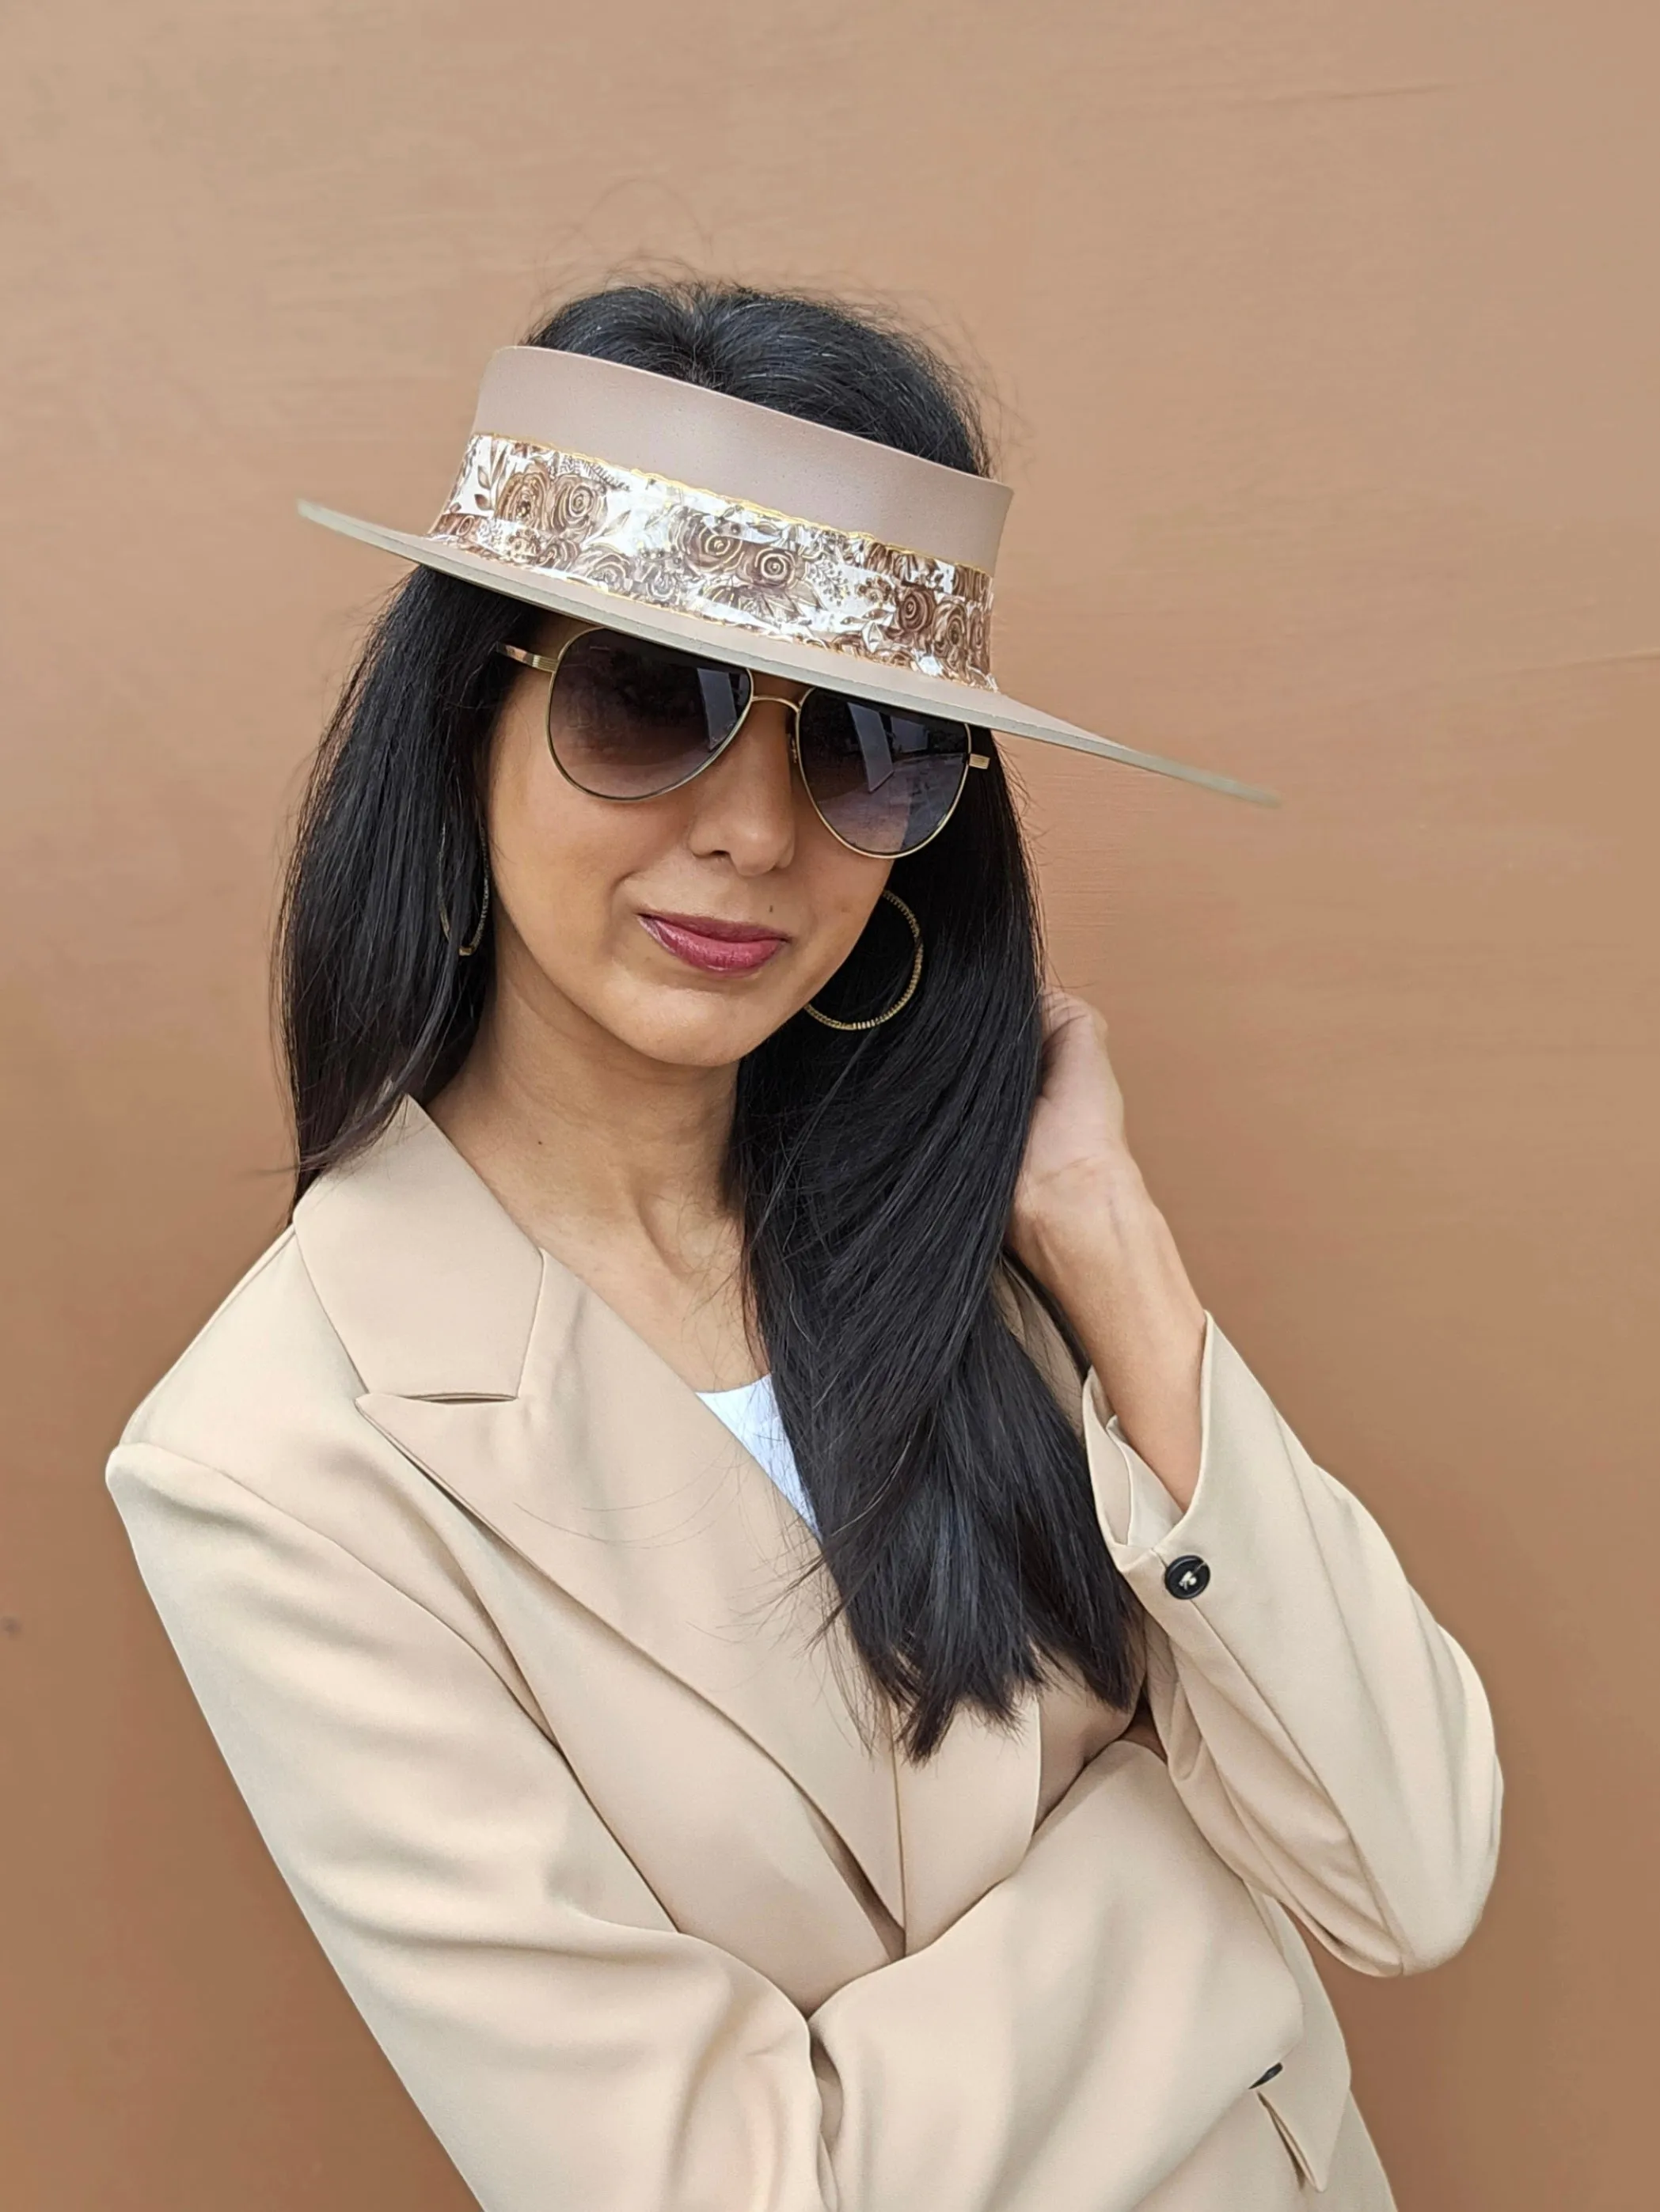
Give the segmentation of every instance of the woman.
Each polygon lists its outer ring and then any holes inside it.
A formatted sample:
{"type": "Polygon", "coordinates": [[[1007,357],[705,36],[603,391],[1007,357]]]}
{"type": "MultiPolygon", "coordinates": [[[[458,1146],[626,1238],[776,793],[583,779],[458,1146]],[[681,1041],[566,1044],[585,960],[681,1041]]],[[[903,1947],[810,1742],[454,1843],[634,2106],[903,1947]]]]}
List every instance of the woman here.
{"type": "Polygon", "coordinates": [[[486,2212],[1129,2212],[1387,2206],[1335,2020],[1290,1915],[1363,1972],[1410,1972],[1456,1952],[1479,1917],[1493,1869],[1499,1787],[1483,1692],[1358,1502],[1313,1464],[1202,1306],[1130,1155],[1100,1018],[1038,985],[1037,933],[1014,811],[988,726],[1243,791],[1079,732],[994,690],[986,650],[990,571],[1003,509],[965,394],[919,343],[824,303],[701,286],[617,289],[576,301],[490,366],[457,489],[425,537],[321,516],[417,563],[371,640],[323,750],[294,858],[281,955],[301,1172],[294,1220],[131,1421],[107,1478],[167,1632],[271,1852],[356,2002],[486,2212]]]}

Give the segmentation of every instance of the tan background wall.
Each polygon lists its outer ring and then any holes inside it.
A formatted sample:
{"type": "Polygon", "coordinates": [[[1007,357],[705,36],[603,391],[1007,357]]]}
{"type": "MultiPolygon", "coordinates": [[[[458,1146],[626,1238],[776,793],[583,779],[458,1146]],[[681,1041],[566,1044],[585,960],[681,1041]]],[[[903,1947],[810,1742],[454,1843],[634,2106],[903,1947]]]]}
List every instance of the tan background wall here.
{"type": "Polygon", "coordinates": [[[257,1841],[146,1605],[100,1476],[121,1419],[279,1221],[284,1137],[266,1042],[263,950],[284,820],[330,690],[392,565],[297,522],[295,495],[417,524],[436,510],[485,356],[545,300],[640,248],[752,276],[887,291],[978,358],[1002,397],[1004,471],[1018,489],[1000,604],[1000,671],[1080,719],[1278,785],[1279,817],[1023,747],[1061,973],[1110,1010],[1142,1155],[1203,1291],[1313,1449],[1368,1498],[1493,1686],[1510,1777],[1508,1853],[1490,1916],[1463,1958],[1420,1983],[1341,1985],[1362,2095],[1408,2212],[1632,2212],[1652,2185],[1659,1522],[1654,1462],[1657,707],[1660,707],[1660,316],[1652,251],[1660,161],[1654,9],[1599,0],[1053,0],[606,6],[453,0],[11,0],[0,30],[4,678],[0,1153],[4,1252],[0,2203],[10,2212],[435,2212],[468,2201],[332,1979],[257,1841]]]}

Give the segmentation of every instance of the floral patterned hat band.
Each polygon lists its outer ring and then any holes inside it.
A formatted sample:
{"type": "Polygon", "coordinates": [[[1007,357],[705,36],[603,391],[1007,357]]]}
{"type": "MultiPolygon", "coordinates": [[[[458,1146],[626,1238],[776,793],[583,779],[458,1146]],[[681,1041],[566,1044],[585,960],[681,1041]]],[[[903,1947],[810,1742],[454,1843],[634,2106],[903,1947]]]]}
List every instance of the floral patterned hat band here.
{"type": "Polygon", "coordinates": [[[786,641],[852,653],[922,674],[989,688],[990,575],[984,570],[583,453],[485,431],[473,434],[455,487],[430,535],[552,576],[786,641]]]}
{"type": "Polygon", "coordinates": [[[1011,494],[1005,486],[824,426],[650,372],[550,349],[516,346],[496,352],[487,368],[461,469],[437,520],[424,534],[400,532],[301,501],[303,514],[343,533],[544,607],[757,669],[1091,753],[1265,803],[1271,793],[1107,739],[1011,699],[995,686],[991,661],[992,574],[1011,494]]]}

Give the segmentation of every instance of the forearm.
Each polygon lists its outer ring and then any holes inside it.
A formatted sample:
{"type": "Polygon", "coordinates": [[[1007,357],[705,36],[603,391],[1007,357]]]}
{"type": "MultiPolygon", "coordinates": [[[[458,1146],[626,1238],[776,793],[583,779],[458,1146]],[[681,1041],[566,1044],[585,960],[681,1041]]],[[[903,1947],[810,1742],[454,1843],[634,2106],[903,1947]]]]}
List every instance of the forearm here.
{"type": "Polygon", "coordinates": [[[1302,1916],[1338,1956],[1371,1972],[1410,1972],[1451,1954],[1475,1924],[1493,1875],[1501,1790],[1486,1698],[1470,1663],[1418,1600],[1386,1540],[1359,1503],[1314,1464],[1203,1309],[1127,1146],[1122,1103],[1098,1012],[1056,994],[1046,1001],[1046,1064],[1010,1222],[1012,1249],[1068,1319],[1099,1386],[1083,1419],[1104,1540],[1149,1620],[1148,1701],[1175,1786],[1216,1852],[1249,1882],[1302,1916]],[[1136,1510],[1150,1469],[1179,1510],[1173,1526],[1136,1510]]]}
{"type": "Polygon", "coordinates": [[[1111,1160],[1072,1170],[1032,1218],[1030,1234],[1033,1269],[1067,1315],[1110,1404],[1097,1407],[1104,1420],[1115,1413],[1124,1434],[1183,1510],[1191,1503],[1199,1474],[1201,1437],[1200,1383],[1206,1312],[1188,1276],[1167,1222],[1152,1201],[1132,1157],[1124,1150],[1111,1160]]]}
{"type": "Polygon", "coordinates": [[[1249,1882],[1292,1911],[1347,1965],[1379,1975],[1417,1971],[1453,1954],[1475,1923],[1493,1877],[1502,1790],[1487,1702],[1471,1663],[1415,1594],[1384,1535],[1359,1501],[1313,1462],[1234,1348],[1212,1322],[1201,1388],[1205,1471],[1178,1525],[1150,1547],[1129,1536],[1123,1447],[1085,1406],[1085,1434],[1104,1540],[1148,1619],[1148,1700],[1176,1787],[1213,1849],[1249,1882]],[[1169,1579],[1177,1561],[1203,1566],[1201,1577],[1169,1579]]]}
{"type": "Polygon", "coordinates": [[[1022,1864],[932,1943],[843,1987],[812,2018],[824,2104],[825,2135],[844,2212],[906,2212],[925,2204],[984,2212],[1126,2212],[1142,2204],[1262,2076],[1289,2058],[1304,2024],[1296,1982],[1258,1906],[1199,1837],[1161,1764],[1122,1741],[1095,1758],[1040,1829],[1022,1864]]]}

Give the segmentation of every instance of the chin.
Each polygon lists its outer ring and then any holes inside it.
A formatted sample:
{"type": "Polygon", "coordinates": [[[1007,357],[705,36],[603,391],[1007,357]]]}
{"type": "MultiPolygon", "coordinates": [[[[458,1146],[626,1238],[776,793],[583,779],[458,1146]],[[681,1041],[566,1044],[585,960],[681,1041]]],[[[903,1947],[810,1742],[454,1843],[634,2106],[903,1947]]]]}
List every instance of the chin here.
{"type": "Polygon", "coordinates": [[[792,1006],[769,1012],[706,999],[700,1006],[665,1008],[654,1018],[635,1019],[618,1029],[625,1042],[647,1057],[667,1066],[712,1069],[733,1066],[760,1044],[797,1011],[792,1006]]]}

